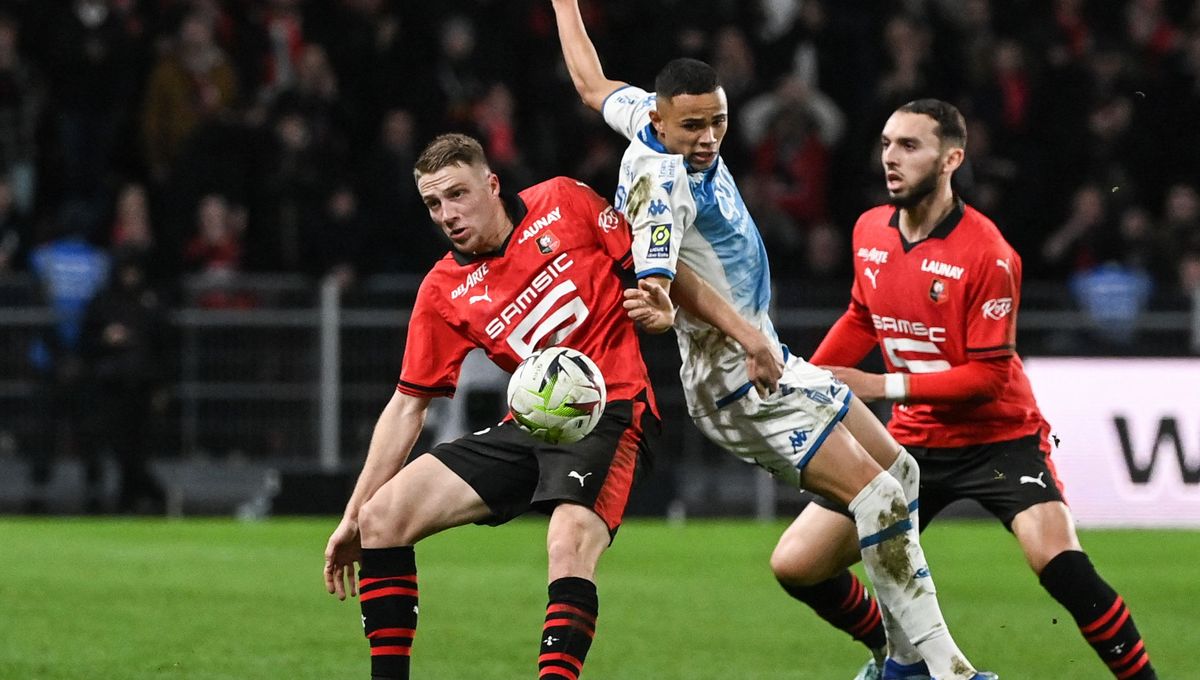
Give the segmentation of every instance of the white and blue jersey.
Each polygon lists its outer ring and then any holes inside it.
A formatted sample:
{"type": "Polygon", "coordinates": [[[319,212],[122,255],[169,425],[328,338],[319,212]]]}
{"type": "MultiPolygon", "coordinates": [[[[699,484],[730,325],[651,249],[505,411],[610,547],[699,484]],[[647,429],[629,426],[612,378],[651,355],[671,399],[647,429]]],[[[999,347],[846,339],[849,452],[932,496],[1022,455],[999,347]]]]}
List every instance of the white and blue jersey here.
{"type": "MultiPolygon", "coordinates": [[[[656,137],[648,113],[655,108],[656,95],[631,85],[612,92],[601,107],[606,122],[630,141],[622,159],[614,206],[628,218],[633,230],[632,257],[638,278],[654,275],[674,278],[678,261],[683,261],[730,303],[749,322],[777,343],[779,338],[769,317],[770,275],[767,254],[759,232],[724,161],[719,157],[709,169],[698,172],[689,167],[682,155],[669,153],[656,137]]],[[[789,390],[779,395],[786,402],[770,407],[777,418],[770,429],[774,434],[730,431],[738,426],[726,416],[763,406],[753,393],[745,367],[746,354],[741,346],[722,332],[680,309],[674,325],[682,359],[681,378],[690,414],[707,434],[736,454],[754,460],[781,477],[790,477],[777,463],[783,448],[796,474],[847,409],[849,390],[824,370],[814,368],[796,357],[787,357],[789,390]],[[772,438],[775,452],[759,451],[772,438]],[[799,394],[804,404],[795,401],[791,396],[799,394]],[[786,412],[796,412],[796,418],[784,417],[786,412]],[[698,419],[711,419],[710,428],[698,419]]]]}

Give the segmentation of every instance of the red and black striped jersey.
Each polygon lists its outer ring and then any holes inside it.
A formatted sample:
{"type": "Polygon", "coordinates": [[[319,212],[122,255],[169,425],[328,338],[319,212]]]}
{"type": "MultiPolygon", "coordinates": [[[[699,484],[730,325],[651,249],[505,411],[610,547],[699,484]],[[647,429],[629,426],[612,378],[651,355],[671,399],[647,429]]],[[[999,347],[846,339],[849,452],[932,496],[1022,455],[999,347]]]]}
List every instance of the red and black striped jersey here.
{"type": "Polygon", "coordinates": [[[625,219],[589,187],[563,176],[524,189],[508,206],[516,227],[496,252],[471,257],[453,250],[437,262],[421,283],[412,312],[397,390],[410,395],[427,397],[453,396],[464,357],[474,348],[482,348],[493,362],[509,373],[535,350],[558,344],[574,348],[590,356],[604,375],[609,400],[632,399],[643,391],[653,400],[636,330],[623,308],[622,270],[631,269],[631,231],[625,219]]]}
{"type": "Polygon", "coordinates": [[[846,317],[875,336],[890,372],[910,373],[910,391],[916,398],[921,375],[944,372],[973,360],[1007,360],[1007,376],[1003,391],[996,399],[897,404],[888,428],[901,443],[917,446],[954,447],[1011,439],[1035,433],[1045,424],[1015,348],[1017,312],[1020,298],[1021,260],[989,218],[957,199],[954,208],[926,239],[910,244],[900,235],[898,210],[890,206],[879,206],[861,215],[852,234],[855,271],[851,302],[846,317]]]}

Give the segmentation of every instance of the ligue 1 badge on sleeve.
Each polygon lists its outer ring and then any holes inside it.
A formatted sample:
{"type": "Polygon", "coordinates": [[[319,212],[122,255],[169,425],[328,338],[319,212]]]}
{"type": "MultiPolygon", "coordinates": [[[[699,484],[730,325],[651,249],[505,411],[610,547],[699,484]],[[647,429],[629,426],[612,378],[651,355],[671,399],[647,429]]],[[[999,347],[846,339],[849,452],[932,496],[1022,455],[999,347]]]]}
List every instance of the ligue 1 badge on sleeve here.
{"type": "Polygon", "coordinates": [[[937,278],[933,278],[931,284],[929,294],[930,299],[936,304],[941,304],[948,300],[948,294],[946,288],[946,284],[944,280],[937,278]]]}

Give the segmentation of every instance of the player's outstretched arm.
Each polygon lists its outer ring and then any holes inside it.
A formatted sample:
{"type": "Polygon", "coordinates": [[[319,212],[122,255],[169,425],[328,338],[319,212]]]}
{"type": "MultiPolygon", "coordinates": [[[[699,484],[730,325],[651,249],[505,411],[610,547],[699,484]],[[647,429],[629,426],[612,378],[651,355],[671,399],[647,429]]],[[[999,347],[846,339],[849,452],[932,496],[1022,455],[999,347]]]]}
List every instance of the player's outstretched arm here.
{"type": "Polygon", "coordinates": [[[329,539],[325,552],[324,578],[327,591],[341,599],[358,594],[353,565],[361,558],[361,547],[358,526],[358,511],[367,500],[402,468],[423,427],[430,399],[408,395],[397,391],[383,410],[374,429],[367,457],[341,521],[329,539]]]}
{"type": "Polygon", "coordinates": [[[749,379],[762,397],[776,391],[783,370],[782,354],[778,344],[771,341],[757,328],[752,325],[723,297],[704,280],[686,265],[679,261],[676,272],[675,285],[671,288],[672,298],[682,308],[731,337],[742,346],[747,355],[746,367],[749,379]]]}
{"type": "Polygon", "coordinates": [[[609,80],[605,75],[596,50],[588,35],[576,0],[552,0],[563,54],[567,67],[577,91],[585,104],[599,112],[606,97],[614,91],[626,85],[624,82],[609,80]]]}

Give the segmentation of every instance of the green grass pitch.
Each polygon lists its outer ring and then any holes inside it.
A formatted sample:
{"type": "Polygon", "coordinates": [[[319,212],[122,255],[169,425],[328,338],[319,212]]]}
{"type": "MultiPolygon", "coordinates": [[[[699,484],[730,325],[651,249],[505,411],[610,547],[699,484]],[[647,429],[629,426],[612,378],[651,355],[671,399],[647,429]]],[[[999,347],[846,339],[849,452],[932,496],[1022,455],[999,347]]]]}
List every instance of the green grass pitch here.
{"type": "MultiPolygon", "coordinates": [[[[366,678],[368,665],[356,601],[340,603],[324,593],[320,572],[325,539],[336,523],[332,518],[242,523],[222,520],[2,519],[0,526],[0,678],[21,680],[181,678],[214,680],[366,678]]],[[[647,520],[629,520],[601,564],[598,633],[583,676],[591,680],[849,680],[865,657],[864,650],[786,597],[771,579],[766,560],[783,525],[736,521],[697,521],[678,526],[647,520]]],[[[464,527],[420,544],[421,620],[413,658],[414,677],[423,680],[510,680],[536,677],[535,658],[545,599],[544,521],[529,519],[496,529],[464,527]]],[[[924,540],[948,620],[961,647],[981,667],[999,672],[1004,680],[1101,680],[1110,677],[1064,614],[1037,585],[1010,536],[997,524],[947,521],[933,527],[924,540]]],[[[1162,678],[1200,678],[1194,660],[1200,637],[1191,605],[1199,591],[1200,533],[1179,531],[1087,531],[1081,537],[1101,571],[1129,602],[1162,678]]]]}

